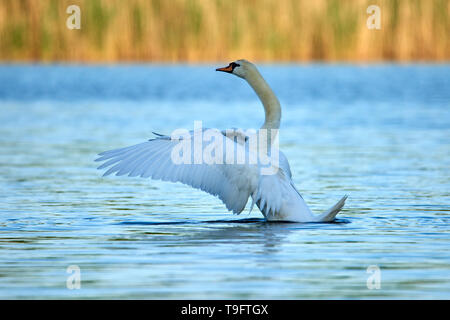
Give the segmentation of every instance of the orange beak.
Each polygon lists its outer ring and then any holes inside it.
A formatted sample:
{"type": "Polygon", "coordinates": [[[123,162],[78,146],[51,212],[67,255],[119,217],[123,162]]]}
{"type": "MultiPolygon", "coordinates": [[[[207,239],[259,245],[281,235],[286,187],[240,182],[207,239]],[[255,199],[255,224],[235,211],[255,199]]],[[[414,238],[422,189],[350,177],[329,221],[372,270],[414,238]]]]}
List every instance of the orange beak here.
{"type": "Polygon", "coordinates": [[[231,73],[233,70],[233,66],[232,68],[231,62],[227,67],[217,68],[216,71],[219,71],[231,73]]]}

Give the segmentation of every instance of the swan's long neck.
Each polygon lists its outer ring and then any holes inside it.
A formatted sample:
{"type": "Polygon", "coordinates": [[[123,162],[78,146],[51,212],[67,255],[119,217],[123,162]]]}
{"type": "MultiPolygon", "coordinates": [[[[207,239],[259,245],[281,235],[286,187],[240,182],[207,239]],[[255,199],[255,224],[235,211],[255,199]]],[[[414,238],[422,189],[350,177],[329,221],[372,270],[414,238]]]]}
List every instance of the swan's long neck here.
{"type": "Polygon", "coordinates": [[[272,90],[256,68],[251,73],[247,75],[246,79],[250,85],[254,90],[260,99],[264,107],[265,111],[265,121],[261,129],[267,129],[267,130],[280,128],[281,114],[281,107],[279,102],[277,98],[272,90]]]}

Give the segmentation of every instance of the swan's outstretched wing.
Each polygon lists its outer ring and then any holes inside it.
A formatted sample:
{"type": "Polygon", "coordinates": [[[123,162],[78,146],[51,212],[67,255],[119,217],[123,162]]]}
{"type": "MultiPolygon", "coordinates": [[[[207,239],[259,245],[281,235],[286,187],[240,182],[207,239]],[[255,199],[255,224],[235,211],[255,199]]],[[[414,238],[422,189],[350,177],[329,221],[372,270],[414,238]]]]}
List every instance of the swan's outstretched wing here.
{"type": "MultiPolygon", "coordinates": [[[[139,176],[145,178],[149,177],[166,181],[180,182],[202,190],[218,197],[223,201],[227,208],[237,214],[241,212],[245,207],[249,197],[258,187],[260,174],[258,166],[247,163],[242,164],[230,163],[226,158],[230,156],[230,149],[234,151],[236,156],[240,151],[248,157],[249,153],[244,146],[224,136],[220,131],[216,130],[213,139],[208,143],[204,143],[199,146],[197,142],[204,138],[202,131],[192,131],[186,136],[176,139],[166,136],[159,135],[154,139],[133,146],[99,153],[100,157],[95,161],[107,161],[97,168],[100,169],[109,168],[104,175],[115,173],[119,175],[139,176]],[[209,154],[214,159],[202,159],[197,157],[209,154]],[[180,159],[185,159],[181,164],[180,159]]],[[[265,196],[259,194],[259,198],[265,196]]]]}

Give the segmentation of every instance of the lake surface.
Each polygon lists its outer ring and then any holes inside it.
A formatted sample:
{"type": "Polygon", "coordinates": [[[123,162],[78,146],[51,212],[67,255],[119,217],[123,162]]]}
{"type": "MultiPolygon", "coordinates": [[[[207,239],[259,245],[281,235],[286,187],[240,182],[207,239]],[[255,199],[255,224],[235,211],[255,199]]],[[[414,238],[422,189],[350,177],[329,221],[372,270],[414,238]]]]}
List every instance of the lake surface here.
{"type": "Polygon", "coordinates": [[[152,137],[152,131],[168,134],[178,128],[192,129],[194,120],[202,120],[205,128],[258,128],[263,122],[263,111],[256,96],[242,79],[214,71],[215,65],[30,66],[0,65],[0,299],[114,298],[127,299],[362,299],[373,298],[450,299],[450,65],[319,65],[264,65],[259,69],[279,97],[284,109],[279,144],[289,160],[296,185],[314,212],[324,212],[345,194],[350,195],[335,224],[266,223],[257,208],[249,216],[248,208],[239,216],[229,213],[219,199],[183,185],[145,179],[111,176],[103,178],[94,160],[99,152],[143,142],[152,137]],[[80,289],[70,289],[76,282],[76,273],[67,273],[69,265],[80,269],[80,289]]]}

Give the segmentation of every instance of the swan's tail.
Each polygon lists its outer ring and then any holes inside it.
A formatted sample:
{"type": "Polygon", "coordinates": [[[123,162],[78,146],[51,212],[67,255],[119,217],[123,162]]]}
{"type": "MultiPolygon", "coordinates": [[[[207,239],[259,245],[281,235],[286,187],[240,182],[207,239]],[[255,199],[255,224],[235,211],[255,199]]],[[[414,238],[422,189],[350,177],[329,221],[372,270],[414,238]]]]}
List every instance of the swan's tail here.
{"type": "Polygon", "coordinates": [[[346,194],[343,198],[327,211],[325,213],[321,214],[317,217],[317,221],[320,222],[329,222],[334,220],[336,215],[337,215],[344,206],[346,200],[348,196],[346,194]]]}

